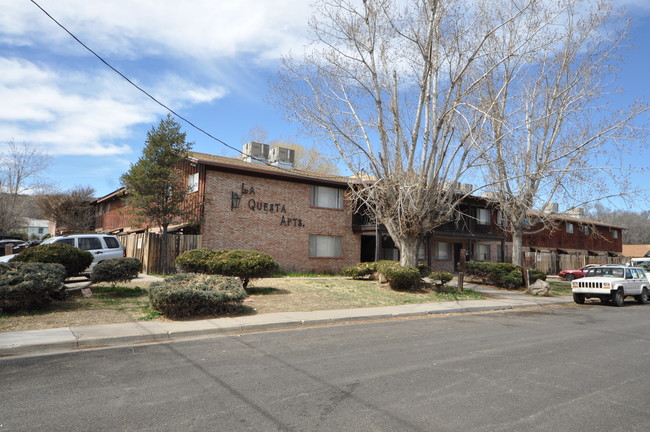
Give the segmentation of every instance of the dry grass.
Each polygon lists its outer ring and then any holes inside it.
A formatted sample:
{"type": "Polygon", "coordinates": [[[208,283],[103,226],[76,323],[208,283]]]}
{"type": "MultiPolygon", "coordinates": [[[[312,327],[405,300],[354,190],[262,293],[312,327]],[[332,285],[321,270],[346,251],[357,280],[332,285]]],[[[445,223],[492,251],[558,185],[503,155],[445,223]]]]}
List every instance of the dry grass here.
{"type": "MultiPolygon", "coordinates": [[[[252,281],[247,290],[250,295],[246,300],[241,315],[296,311],[306,311],[380,306],[484,298],[481,294],[469,290],[462,293],[438,293],[427,289],[417,292],[395,292],[386,285],[381,285],[373,281],[361,281],[339,278],[270,278],[252,281]]],[[[43,310],[26,314],[0,314],[0,332],[17,331],[113,323],[134,322],[151,315],[148,305],[147,283],[135,281],[127,284],[121,284],[115,289],[109,286],[91,286],[94,295],[90,298],[78,297],[65,301],[56,301],[43,310]]]]}

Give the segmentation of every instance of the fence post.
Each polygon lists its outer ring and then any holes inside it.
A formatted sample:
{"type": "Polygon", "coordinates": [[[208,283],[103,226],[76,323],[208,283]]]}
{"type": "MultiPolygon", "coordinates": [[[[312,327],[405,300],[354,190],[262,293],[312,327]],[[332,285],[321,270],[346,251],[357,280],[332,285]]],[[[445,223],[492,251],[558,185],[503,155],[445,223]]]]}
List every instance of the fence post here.
{"type": "Polygon", "coordinates": [[[464,274],[466,270],[466,257],[465,253],[466,253],[465,249],[460,249],[459,273],[458,276],[457,291],[459,292],[463,292],[464,288],[464,274]]]}

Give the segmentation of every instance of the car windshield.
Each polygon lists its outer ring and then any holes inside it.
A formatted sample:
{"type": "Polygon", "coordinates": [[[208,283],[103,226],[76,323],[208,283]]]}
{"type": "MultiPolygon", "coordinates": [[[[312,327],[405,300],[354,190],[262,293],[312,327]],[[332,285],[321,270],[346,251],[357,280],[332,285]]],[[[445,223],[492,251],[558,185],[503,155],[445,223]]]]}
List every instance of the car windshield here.
{"type": "Polygon", "coordinates": [[[590,268],[587,272],[586,277],[611,277],[620,278],[624,277],[624,268],[608,267],[596,267],[594,268],[590,268]]]}

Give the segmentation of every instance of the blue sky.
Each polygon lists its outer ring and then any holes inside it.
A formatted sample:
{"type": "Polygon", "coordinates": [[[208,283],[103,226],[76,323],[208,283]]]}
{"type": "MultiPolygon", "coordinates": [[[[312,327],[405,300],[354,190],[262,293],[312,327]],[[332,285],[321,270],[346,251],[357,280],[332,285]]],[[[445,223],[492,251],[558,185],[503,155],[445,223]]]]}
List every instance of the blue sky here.
{"type": "MultiPolygon", "coordinates": [[[[297,133],[297,125],[284,121],[280,112],[267,101],[269,80],[277,70],[280,56],[290,51],[301,52],[305,39],[310,2],[303,0],[186,0],[114,0],[102,2],[83,0],[35,0],[47,11],[77,37],[132,80],[179,113],[232,147],[239,148],[251,129],[258,125],[267,130],[270,139],[289,139],[309,147],[313,142],[297,133]]],[[[165,111],[100,62],[53,22],[29,0],[2,0],[0,18],[0,151],[9,140],[39,147],[53,156],[52,165],[42,176],[49,184],[64,190],[79,185],[93,187],[99,197],[119,188],[119,178],[140,155],[147,131],[166,115],[165,111]]],[[[614,102],[619,106],[628,104],[636,97],[650,99],[650,0],[613,0],[616,7],[625,7],[632,21],[635,48],[627,52],[619,82],[623,92],[614,102]]],[[[196,151],[234,157],[236,152],[181,123],[196,151]]],[[[649,183],[647,167],[650,159],[645,155],[641,160],[645,174],[632,175],[632,181],[640,187],[649,183]]],[[[639,166],[640,158],[634,157],[629,162],[639,166]]]]}

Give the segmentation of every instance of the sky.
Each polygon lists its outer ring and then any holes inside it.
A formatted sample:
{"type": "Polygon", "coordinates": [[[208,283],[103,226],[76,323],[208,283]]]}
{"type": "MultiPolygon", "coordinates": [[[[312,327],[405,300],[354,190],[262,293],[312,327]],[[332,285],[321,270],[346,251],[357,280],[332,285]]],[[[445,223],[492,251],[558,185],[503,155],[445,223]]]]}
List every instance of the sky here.
{"type": "MultiPolygon", "coordinates": [[[[269,81],[277,73],[281,56],[290,52],[300,53],[307,41],[307,21],[311,13],[308,0],[122,0],[100,1],[76,0],[34,0],[41,7],[85,44],[136,84],[181,115],[228,145],[216,141],[179,120],[195,151],[230,157],[236,157],[243,144],[252,128],[263,127],[271,139],[287,139],[311,148],[310,138],[298,134],[298,125],[285,121],[280,110],[269,101],[269,81]]],[[[78,186],[92,186],[98,198],[120,188],[119,178],[140,156],[148,132],[168,111],[154,102],[101,62],[54,22],[30,0],[0,0],[0,153],[9,141],[37,147],[52,156],[50,166],[43,174],[43,180],[62,191],[78,186]]],[[[619,81],[622,93],[616,96],[615,107],[628,105],[637,97],[650,98],[650,0],[614,0],[615,6],[625,8],[632,22],[633,48],[626,50],[619,81]]],[[[631,175],[632,182],[638,185],[649,182],[647,167],[650,157],[628,159],[634,167],[643,162],[646,174],[631,175]]]]}

